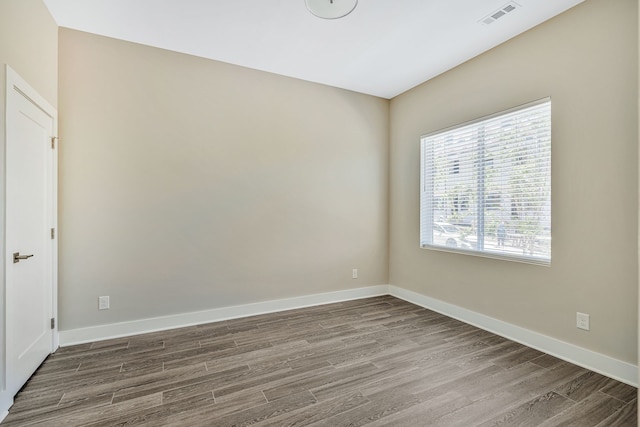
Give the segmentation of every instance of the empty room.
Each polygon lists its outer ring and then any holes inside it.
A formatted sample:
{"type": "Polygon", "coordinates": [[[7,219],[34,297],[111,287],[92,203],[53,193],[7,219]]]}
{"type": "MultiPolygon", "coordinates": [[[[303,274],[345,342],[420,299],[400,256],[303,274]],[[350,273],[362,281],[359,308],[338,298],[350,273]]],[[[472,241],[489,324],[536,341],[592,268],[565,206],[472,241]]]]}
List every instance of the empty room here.
{"type": "Polygon", "coordinates": [[[462,0],[457,2],[432,0],[234,0],[0,0],[0,213],[3,261],[0,283],[0,425],[99,426],[133,425],[168,426],[636,426],[638,373],[639,159],[639,9],[637,0],[462,0]]]}

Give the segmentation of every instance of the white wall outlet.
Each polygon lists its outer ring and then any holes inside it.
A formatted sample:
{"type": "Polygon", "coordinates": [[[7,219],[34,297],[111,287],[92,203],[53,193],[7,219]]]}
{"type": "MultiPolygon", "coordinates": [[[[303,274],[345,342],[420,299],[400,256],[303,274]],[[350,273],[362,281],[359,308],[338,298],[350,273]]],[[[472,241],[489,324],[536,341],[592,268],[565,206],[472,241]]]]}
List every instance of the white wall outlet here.
{"type": "Polygon", "coordinates": [[[99,296],[99,310],[106,310],[110,308],[110,305],[109,296],[99,296]]]}
{"type": "Polygon", "coordinates": [[[590,324],[589,314],[588,314],[577,312],[576,315],[576,324],[577,328],[585,330],[590,330],[590,324]]]}
{"type": "Polygon", "coordinates": [[[355,267],[352,271],[352,279],[357,279],[358,277],[358,269],[356,268],[355,267]]]}

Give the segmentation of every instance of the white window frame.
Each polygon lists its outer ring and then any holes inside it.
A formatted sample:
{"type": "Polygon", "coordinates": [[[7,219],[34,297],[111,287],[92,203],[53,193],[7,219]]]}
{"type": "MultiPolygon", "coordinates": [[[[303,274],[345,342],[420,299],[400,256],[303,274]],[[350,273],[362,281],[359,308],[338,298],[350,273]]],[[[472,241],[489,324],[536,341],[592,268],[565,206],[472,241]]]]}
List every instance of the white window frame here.
{"type": "Polygon", "coordinates": [[[420,248],[460,253],[549,266],[551,262],[551,98],[536,101],[421,136],[420,189],[420,248]],[[519,180],[524,176],[532,180],[523,185],[519,180]],[[452,171],[452,160],[455,160],[455,175],[452,171]],[[515,155],[513,147],[517,147],[519,154],[515,155]],[[462,196],[465,201],[464,205],[460,202],[462,196]],[[475,202],[467,204],[471,198],[475,202]]]}

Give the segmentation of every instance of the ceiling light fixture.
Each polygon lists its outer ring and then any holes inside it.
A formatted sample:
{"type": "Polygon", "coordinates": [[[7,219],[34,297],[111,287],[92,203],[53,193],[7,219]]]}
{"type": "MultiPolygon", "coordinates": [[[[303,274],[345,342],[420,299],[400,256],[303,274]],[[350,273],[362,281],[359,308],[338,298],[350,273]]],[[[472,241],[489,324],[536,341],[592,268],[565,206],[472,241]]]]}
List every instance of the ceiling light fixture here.
{"type": "Polygon", "coordinates": [[[344,17],[353,11],[357,5],[358,0],[305,0],[306,7],[315,16],[325,19],[335,19],[344,17]]]}

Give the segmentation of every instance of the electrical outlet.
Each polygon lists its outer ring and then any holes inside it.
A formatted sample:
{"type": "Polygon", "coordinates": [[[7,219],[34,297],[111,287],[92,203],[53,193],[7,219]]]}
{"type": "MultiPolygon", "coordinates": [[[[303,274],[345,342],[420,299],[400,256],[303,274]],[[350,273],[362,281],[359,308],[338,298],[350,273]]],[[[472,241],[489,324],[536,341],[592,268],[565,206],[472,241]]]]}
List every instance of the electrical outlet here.
{"type": "Polygon", "coordinates": [[[589,314],[588,314],[577,312],[576,315],[576,327],[580,329],[586,330],[590,330],[589,320],[589,314]]]}
{"type": "Polygon", "coordinates": [[[357,279],[358,277],[358,269],[356,268],[355,267],[352,271],[352,279],[357,279]]]}
{"type": "Polygon", "coordinates": [[[109,296],[99,296],[99,310],[106,310],[110,308],[110,305],[109,296]]]}

